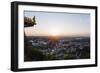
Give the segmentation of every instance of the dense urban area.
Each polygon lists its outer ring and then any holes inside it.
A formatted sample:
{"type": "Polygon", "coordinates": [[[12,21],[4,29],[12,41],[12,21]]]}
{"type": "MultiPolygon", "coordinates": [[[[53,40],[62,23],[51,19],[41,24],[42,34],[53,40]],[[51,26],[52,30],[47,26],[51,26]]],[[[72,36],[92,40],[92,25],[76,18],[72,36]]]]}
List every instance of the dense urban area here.
{"type": "Polygon", "coordinates": [[[28,44],[30,45],[26,46],[23,47],[27,47],[28,50],[26,50],[30,52],[28,53],[29,57],[26,57],[24,54],[24,61],[39,61],[54,60],[65,60],[80,59],[89,59],[90,57],[90,38],[88,37],[66,37],[62,36],[64,37],[60,36],[62,37],[52,36],[51,37],[45,36],[29,36],[27,37],[28,41],[28,44]]]}

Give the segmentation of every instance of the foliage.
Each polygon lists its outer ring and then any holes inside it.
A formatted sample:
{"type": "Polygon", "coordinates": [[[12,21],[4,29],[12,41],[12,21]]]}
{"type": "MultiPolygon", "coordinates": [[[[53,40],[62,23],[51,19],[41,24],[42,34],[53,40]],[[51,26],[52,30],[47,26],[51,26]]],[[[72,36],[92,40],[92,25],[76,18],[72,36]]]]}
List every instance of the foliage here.
{"type": "Polygon", "coordinates": [[[24,27],[30,27],[36,25],[35,15],[32,19],[28,17],[24,17],[24,27]]]}

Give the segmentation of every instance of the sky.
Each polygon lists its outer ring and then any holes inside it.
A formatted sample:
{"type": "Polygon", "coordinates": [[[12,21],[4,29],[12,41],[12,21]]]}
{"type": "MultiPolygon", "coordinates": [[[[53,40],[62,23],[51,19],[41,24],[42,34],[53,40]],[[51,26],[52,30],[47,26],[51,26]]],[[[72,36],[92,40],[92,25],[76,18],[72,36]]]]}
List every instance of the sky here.
{"type": "Polygon", "coordinates": [[[90,14],[82,13],[72,13],[56,12],[45,12],[29,11],[24,11],[24,16],[31,18],[33,18],[34,15],[36,18],[36,23],[38,24],[33,27],[25,27],[24,29],[27,36],[89,36],[90,34],[90,14]]]}

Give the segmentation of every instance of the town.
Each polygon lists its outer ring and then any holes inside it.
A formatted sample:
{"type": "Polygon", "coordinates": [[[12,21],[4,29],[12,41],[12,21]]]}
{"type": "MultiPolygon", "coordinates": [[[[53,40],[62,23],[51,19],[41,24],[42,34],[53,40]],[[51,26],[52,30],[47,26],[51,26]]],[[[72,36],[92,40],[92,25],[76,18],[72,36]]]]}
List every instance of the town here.
{"type": "Polygon", "coordinates": [[[36,49],[40,51],[41,52],[43,52],[41,53],[47,57],[46,61],[47,60],[63,60],[78,59],[86,59],[90,58],[90,38],[88,37],[55,37],[41,36],[35,36],[31,37],[28,37],[29,41],[27,42],[31,43],[31,44],[34,50],[35,49],[36,49]]]}

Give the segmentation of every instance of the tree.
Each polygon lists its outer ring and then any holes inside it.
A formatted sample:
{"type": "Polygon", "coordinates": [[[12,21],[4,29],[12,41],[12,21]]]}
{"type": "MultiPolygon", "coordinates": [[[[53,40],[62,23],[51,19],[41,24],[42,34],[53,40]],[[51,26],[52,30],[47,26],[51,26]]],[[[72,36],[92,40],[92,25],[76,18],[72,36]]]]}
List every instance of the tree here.
{"type": "Polygon", "coordinates": [[[35,17],[34,15],[32,19],[28,17],[24,17],[24,27],[31,27],[37,24],[36,23],[35,17]]]}
{"type": "MultiPolygon", "coordinates": [[[[27,60],[25,61],[30,60],[31,60],[32,54],[33,56],[32,51],[32,44],[28,42],[29,40],[26,35],[24,31],[24,60],[27,60]]],[[[27,27],[31,27],[37,24],[36,23],[35,17],[34,15],[33,19],[32,19],[28,17],[24,17],[24,27],[26,28],[27,27]]],[[[34,52],[34,51],[33,50],[33,52],[34,52]]]]}

